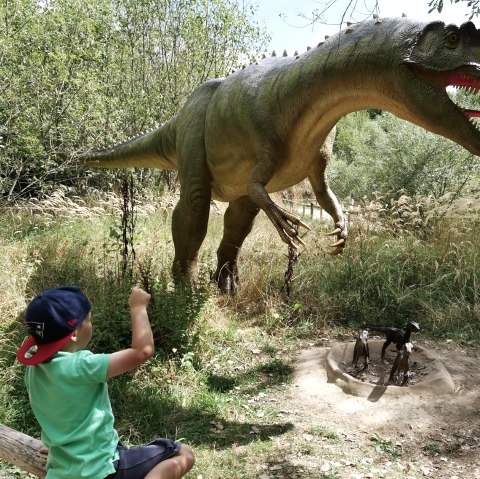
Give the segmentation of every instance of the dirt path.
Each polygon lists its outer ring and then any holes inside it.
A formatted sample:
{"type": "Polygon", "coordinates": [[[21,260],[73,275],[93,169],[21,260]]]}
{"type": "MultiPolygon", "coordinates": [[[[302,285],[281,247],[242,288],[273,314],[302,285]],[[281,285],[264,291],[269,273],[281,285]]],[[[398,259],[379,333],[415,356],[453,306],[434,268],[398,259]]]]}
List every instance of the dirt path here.
{"type": "Polygon", "coordinates": [[[284,473],[267,477],[292,477],[357,479],[366,478],[409,478],[431,477],[437,479],[480,479],[479,443],[480,439],[480,374],[478,353],[454,348],[443,351],[436,350],[431,343],[426,346],[445,365],[455,384],[455,392],[441,397],[428,394],[406,394],[397,396],[357,397],[346,393],[338,386],[328,381],[325,358],[329,348],[312,348],[301,351],[298,356],[294,382],[287,396],[283,400],[283,418],[295,424],[297,443],[293,449],[308,452],[289,456],[292,467],[300,467],[305,476],[284,473]]]}

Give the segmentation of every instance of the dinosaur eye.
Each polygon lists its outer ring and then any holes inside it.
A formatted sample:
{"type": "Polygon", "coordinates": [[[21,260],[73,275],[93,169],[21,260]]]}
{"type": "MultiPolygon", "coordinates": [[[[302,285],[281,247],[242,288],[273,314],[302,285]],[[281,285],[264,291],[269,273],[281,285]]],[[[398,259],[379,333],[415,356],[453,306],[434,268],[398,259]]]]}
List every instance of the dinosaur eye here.
{"type": "Polygon", "coordinates": [[[452,47],[457,45],[460,39],[460,35],[456,32],[450,32],[447,36],[447,42],[448,46],[452,46],[452,47]]]}

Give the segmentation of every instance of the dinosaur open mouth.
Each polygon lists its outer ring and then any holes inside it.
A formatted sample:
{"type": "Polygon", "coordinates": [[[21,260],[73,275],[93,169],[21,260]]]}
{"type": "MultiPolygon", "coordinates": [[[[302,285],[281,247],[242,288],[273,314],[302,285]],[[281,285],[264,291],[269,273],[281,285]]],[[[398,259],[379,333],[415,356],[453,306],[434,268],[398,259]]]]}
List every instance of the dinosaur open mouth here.
{"type": "MultiPolygon", "coordinates": [[[[480,80],[474,77],[467,74],[462,73],[458,72],[454,72],[447,78],[446,87],[452,87],[456,90],[458,90],[469,93],[480,93],[480,80]]],[[[480,110],[472,108],[466,107],[458,107],[461,108],[465,115],[470,118],[480,118],[480,110]]],[[[472,96],[472,102],[477,106],[479,102],[477,98],[472,96]]]]}
{"type": "Polygon", "coordinates": [[[463,109],[464,112],[468,117],[473,118],[480,118],[480,111],[476,110],[467,109],[463,109]]]}

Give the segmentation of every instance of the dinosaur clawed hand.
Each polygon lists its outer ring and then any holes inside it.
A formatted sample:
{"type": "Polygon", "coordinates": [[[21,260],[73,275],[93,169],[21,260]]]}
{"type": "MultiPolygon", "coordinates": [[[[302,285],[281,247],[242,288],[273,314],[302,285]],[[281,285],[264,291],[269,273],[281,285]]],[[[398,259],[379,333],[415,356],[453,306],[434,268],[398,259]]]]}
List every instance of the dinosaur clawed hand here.
{"type": "Polygon", "coordinates": [[[265,210],[267,215],[277,230],[282,240],[283,241],[290,246],[297,249],[301,245],[305,246],[306,244],[299,235],[299,227],[305,228],[308,231],[312,230],[308,225],[301,220],[299,218],[274,204],[271,207],[265,210]]]}
{"type": "Polygon", "coordinates": [[[335,256],[343,253],[346,243],[346,239],[347,235],[345,227],[337,222],[335,230],[326,234],[326,236],[337,236],[337,241],[332,245],[333,250],[329,252],[330,255],[335,256]]]}

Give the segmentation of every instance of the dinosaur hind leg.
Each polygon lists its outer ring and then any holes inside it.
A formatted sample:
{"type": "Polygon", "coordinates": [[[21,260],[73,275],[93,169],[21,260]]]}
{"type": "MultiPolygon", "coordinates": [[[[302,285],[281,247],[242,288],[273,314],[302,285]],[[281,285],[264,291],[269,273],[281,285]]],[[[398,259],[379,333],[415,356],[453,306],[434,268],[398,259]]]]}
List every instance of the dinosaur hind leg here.
{"type": "Polygon", "coordinates": [[[217,252],[217,268],[213,277],[222,293],[235,294],[239,282],[237,264],[238,256],[242,245],[246,237],[250,232],[253,226],[254,220],[260,209],[247,196],[243,196],[229,204],[224,217],[224,232],[223,237],[217,252]]]}
{"type": "Polygon", "coordinates": [[[196,175],[192,173],[188,178],[181,179],[181,186],[180,199],[174,210],[172,218],[172,233],[175,250],[175,255],[172,270],[174,280],[177,285],[186,283],[194,286],[197,281],[197,268],[198,252],[207,232],[211,195],[210,181],[207,172],[196,171],[196,175]]]}
{"type": "Polygon", "coordinates": [[[385,361],[386,351],[388,347],[391,343],[391,341],[387,339],[384,343],[382,347],[381,354],[381,359],[385,361]]]}

